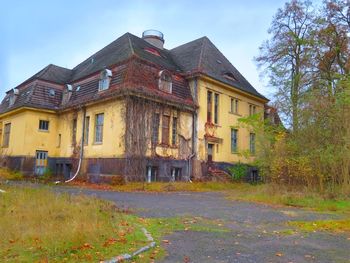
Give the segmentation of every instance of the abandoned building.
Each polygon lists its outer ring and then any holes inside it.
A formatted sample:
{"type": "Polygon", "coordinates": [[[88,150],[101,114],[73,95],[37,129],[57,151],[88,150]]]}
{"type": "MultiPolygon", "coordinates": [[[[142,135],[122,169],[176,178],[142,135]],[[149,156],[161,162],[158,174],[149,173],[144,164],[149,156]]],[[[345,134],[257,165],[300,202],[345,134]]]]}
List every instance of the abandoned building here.
{"type": "Polygon", "coordinates": [[[53,175],[69,178],[78,172],[95,182],[113,175],[123,176],[127,180],[167,181],[172,180],[189,180],[191,176],[200,178],[212,164],[246,162],[252,159],[256,150],[255,134],[247,128],[242,128],[237,125],[238,117],[264,112],[264,106],[268,100],[253,87],[224,56],[206,36],[172,49],[165,49],[163,33],[153,30],[143,32],[142,38],[126,33],[72,69],[49,65],[16,87],[8,91],[0,106],[1,165],[31,175],[41,175],[49,171],[53,175]],[[251,153],[242,155],[241,151],[251,153]]]}

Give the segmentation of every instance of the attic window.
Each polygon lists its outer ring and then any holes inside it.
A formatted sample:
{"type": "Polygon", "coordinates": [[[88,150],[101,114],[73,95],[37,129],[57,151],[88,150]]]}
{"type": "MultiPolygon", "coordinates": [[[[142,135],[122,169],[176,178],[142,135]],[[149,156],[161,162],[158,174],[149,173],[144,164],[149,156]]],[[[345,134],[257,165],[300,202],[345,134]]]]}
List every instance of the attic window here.
{"type": "Polygon", "coordinates": [[[9,100],[9,106],[10,108],[13,104],[14,105],[15,102],[17,97],[19,94],[19,90],[17,89],[13,89],[13,93],[10,95],[9,100]]]}
{"type": "Polygon", "coordinates": [[[108,69],[106,69],[102,71],[100,75],[99,86],[99,91],[107,90],[109,87],[110,82],[112,75],[112,71],[108,69]]]}
{"type": "Polygon", "coordinates": [[[230,72],[226,72],[226,74],[225,72],[223,76],[227,79],[235,81],[237,81],[237,80],[234,75],[230,72]]]}
{"type": "Polygon", "coordinates": [[[172,79],[171,75],[168,71],[164,70],[163,70],[159,72],[159,80],[158,87],[159,85],[159,90],[161,90],[168,93],[172,93],[172,79]]]}
{"type": "Polygon", "coordinates": [[[16,99],[15,95],[12,94],[9,98],[9,107],[10,107],[14,104],[16,99]]]}
{"type": "Polygon", "coordinates": [[[155,49],[150,47],[146,47],[145,49],[144,47],[144,50],[152,54],[157,56],[161,56],[158,50],[155,49]]]}
{"type": "Polygon", "coordinates": [[[80,88],[82,87],[78,86],[76,88],[77,93],[79,90],[80,92],[80,88]]]}
{"type": "Polygon", "coordinates": [[[55,95],[55,90],[54,89],[50,89],[49,91],[49,95],[50,97],[54,97],[55,95]]]}

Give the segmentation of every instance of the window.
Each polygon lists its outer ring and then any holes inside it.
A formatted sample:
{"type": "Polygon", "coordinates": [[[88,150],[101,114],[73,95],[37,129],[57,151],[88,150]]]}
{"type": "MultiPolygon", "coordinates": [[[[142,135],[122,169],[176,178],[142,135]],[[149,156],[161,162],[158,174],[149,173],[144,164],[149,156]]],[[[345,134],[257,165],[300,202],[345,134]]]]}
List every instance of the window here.
{"type": "Polygon", "coordinates": [[[210,123],[212,122],[212,93],[213,92],[209,91],[207,93],[207,122],[210,123]]]}
{"type": "Polygon", "coordinates": [[[255,154],[255,133],[250,133],[250,152],[251,154],[255,154]]]}
{"type": "Polygon", "coordinates": [[[101,114],[97,114],[95,120],[95,143],[102,143],[103,141],[103,131],[104,119],[104,115],[102,112],[101,114]]]}
{"type": "Polygon", "coordinates": [[[110,81],[112,76],[112,71],[108,69],[106,69],[102,71],[100,75],[99,86],[99,91],[101,91],[105,90],[109,88],[110,81]]]}
{"type": "Polygon", "coordinates": [[[152,128],[152,142],[153,144],[157,144],[159,140],[159,129],[160,117],[158,113],[156,113],[153,115],[152,128]]]}
{"type": "Polygon", "coordinates": [[[9,101],[9,107],[13,106],[16,100],[16,96],[12,94],[11,96],[10,94],[9,101]]]}
{"type": "Polygon", "coordinates": [[[4,130],[3,146],[4,147],[8,147],[9,145],[10,135],[11,127],[11,123],[7,123],[6,125],[5,123],[4,130]]]}
{"type": "Polygon", "coordinates": [[[171,169],[171,180],[174,181],[181,181],[182,176],[181,175],[182,170],[181,168],[173,167],[171,169]]]}
{"type": "Polygon", "coordinates": [[[44,131],[48,131],[49,129],[49,121],[43,120],[39,120],[39,130],[44,131]]]}
{"type": "Polygon", "coordinates": [[[168,71],[164,70],[163,70],[159,72],[159,81],[158,86],[159,84],[159,89],[163,91],[168,93],[172,93],[172,79],[171,75],[168,71]]]}
{"type": "Polygon", "coordinates": [[[162,144],[164,144],[168,145],[169,143],[169,130],[170,116],[164,115],[163,114],[162,127],[162,144]]]}
{"type": "Polygon", "coordinates": [[[238,114],[239,100],[235,98],[231,98],[231,107],[230,112],[233,113],[238,114]]]}
{"type": "Polygon", "coordinates": [[[50,97],[54,97],[55,95],[55,90],[53,89],[49,89],[49,95],[50,97]]]}
{"type": "Polygon", "coordinates": [[[173,117],[172,126],[172,145],[176,145],[177,141],[177,118],[175,117],[173,117]]]}
{"type": "Polygon", "coordinates": [[[236,153],[238,150],[238,130],[236,129],[231,129],[231,151],[232,153],[236,153]]]}
{"type": "Polygon", "coordinates": [[[256,106],[255,105],[251,105],[250,103],[249,108],[249,114],[250,116],[255,114],[256,112],[256,106]]]}
{"type": "Polygon", "coordinates": [[[146,169],[146,179],[148,183],[157,181],[158,173],[158,167],[156,166],[147,166],[146,169]]]}
{"type": "Polygon", "coordinates": [[[84,139],[84,144],[87,145],[88,145],[89,133],[90,118],[88,115],[85,119],[85,124],[84,139]]]}
{"type": "Polygon", "coordinates": [[[77,118],[73,119],[72,124],[72,144],[73,146],[76,145],[76,140],[77,124],[77,119],[75,119],[77,118]]]}
{"type": "Polygon", "coordinates": [[[218,124],[218,120],[219,108],[219,94],[216,94],[215,92],[214,99],[214,123],[217,124],[218,124]]]}

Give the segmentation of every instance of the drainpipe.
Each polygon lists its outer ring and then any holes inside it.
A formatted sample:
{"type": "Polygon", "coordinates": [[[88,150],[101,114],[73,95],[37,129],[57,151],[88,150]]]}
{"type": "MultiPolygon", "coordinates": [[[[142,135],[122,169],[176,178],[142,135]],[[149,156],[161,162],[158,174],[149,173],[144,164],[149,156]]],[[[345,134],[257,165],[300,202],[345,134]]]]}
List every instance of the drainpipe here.
{"type": "MultiPolygon", "coordinates": [[[[188,174],[190,174],[191,170],[191,161],[194,156],[196,156],[196,151],[197,143],[196,138],[197,140],[197,110],[195,110],[192,115],[192,153],[188,158],[188,174]]],[[[197,82],[197,78],[194,78],[193,98],[195,103],[198,104],[198,91],[197,82]]],[[[192,182],[190,178],[189,177],[189,181],[192,182]]]]}
{"type": "Polygon", "coordinates": [[[79,173],[80,172],[83,156],[84,150],[84,146],[85,128],[86,110],[85,106],[84,108],[83,106],[83,117],[82,134],[81,145],[80,152],[80,156],[79,160],[78,167],[73,177],[65,181],[65,183],[67,183],[73,181],[79,173]]]}

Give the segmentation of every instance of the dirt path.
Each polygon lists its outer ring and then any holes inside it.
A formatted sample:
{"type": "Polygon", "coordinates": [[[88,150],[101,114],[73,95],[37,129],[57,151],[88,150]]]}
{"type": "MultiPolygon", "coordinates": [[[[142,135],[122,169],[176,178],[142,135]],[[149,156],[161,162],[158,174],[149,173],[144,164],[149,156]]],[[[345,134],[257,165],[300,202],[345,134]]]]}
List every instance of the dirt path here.
{"type": "MultiPolygon", "coordinates": [[[[299,220],[308,220],[331,219],[337,217],[330,214],[320,214],[292,208],[277,208],[245,202],[228,201],[221,193],[182,193],[160,194],[111,192],[88,190],[82,190],[83,194],[94,195],[104,199],[115,201],[120,208],[131,209],[139,215],[147,217],[197,216],[210,219],[221,220],[230,231],[222,233],[210,232],[178,231],[164,238],[169,240],[169,244],[164,245],[169,255],[160,262],[221,262],[292,262],[296,263],[305,262],[350,262],[350,241],[349,236],[338,234],[338,235],[322,232],[309,233],[295,232],[290,231],[291,227],[286,225],[288,221],[299,220]]],[[[77,193],[78,189],[65,189],[65,191],[77,193]]]]}

